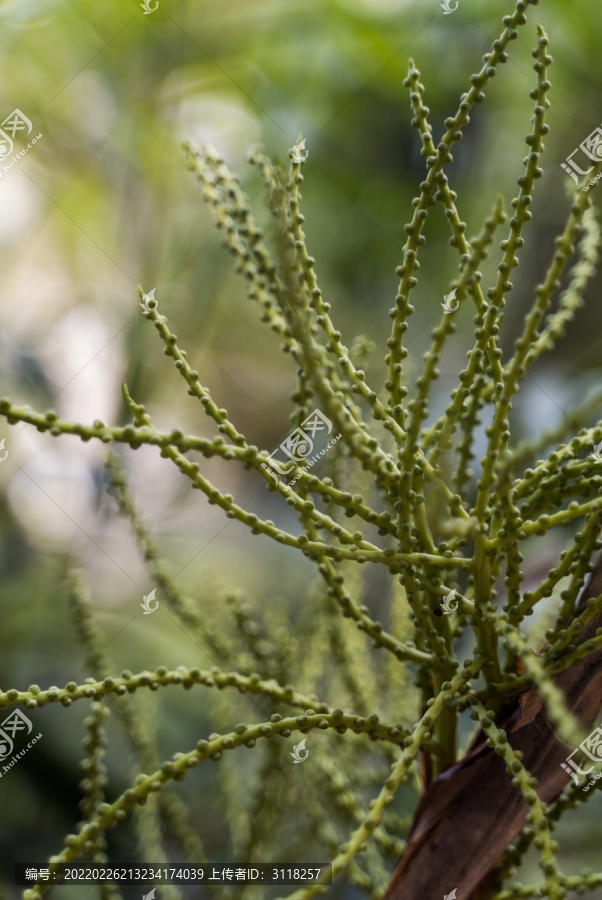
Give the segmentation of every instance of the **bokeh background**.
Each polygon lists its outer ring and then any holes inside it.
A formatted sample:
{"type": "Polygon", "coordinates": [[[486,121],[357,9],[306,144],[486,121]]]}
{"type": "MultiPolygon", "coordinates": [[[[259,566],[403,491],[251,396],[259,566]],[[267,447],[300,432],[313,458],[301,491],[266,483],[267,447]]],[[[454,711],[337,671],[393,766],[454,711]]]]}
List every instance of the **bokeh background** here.
{"type": "MultiPolygon", "coordinates": [[[[6,0],[0,3],[0,119],[19,107],[44,137],[0,181],[0,394],[40,411],[53,407],[65,418],[121,424],[129,418],[120,393],[123,380],[148,408],[157,427],[214,436],[214,428],[182,386],[138,304],[137,285],[152,289],[202,380],[251,442],[271,450],[287,435],[296,370],[246,297],[182,154],[181,141],[211,142],[240,177],[260,221],[266,223],[265,190],[246,160],[247,147],[258,142],[280,164],[302,132],[309,152],[303,188],[305,228],[325,297],[348,346],[363,334],[374,342],[364,368],[375,391],[385,383],[384,357],[406,223],[424,167],[403,81],[410,55],[421,70],[436,140],[512,5],[506,0],[460,0],[456,13],[445,15],[436,0],[202,0],[163,0],[151,16],[130,0],[6,0]]],[[[119,670],[183,664],[208,666],[212,663],[162,612],[143,618],[137,605],[152,586],[127,522],[117,516],[103,486],[103,445],[39,434],[31,426],[0,424],[9,455],[0,468],[0,683],[3,688],[66,683],[89,674],[68,617],[64,575],[75,563],[92,586],[94,609],[119,670]]],[[[455,152],[449,174],[469,236],[477,232],[500,192],[510,208],[529,130],[535,22],[545,25],[554,59],[544,169],[532,207],[534,216],[507,309],[503,341],[509,354],[568,209],[567,181],[559,163],[602,121],[600,66],[601,19],[594,4],[585,0],[544,0],[529,16],[455,152]]],[[[308,562],[233,523],[204,501],[156,451],[146,447],[124,455],[137,500],[183,588],[218,605],[222,592],[241,587],[271,614],[300,603],[309,575],[308,562]]],[[[48,706],[34,717],[45,738],[0,783],[0,896],[13,898],[12,862],[42,859],[58,849],[75,818],[83,703],[68,710],[48,706]]],[[[534,368],[513,412],[517,439],[566,421],[576,403],[601,382],[600,278],[589,289],[588,302],[557,351],[534,368]]],[[[441,207],[429,215],[409,339],[411,372],[419,363],[458,265],[441,207]]],[[[563,863],[569,873],[600,862],[600,797],[560,829],[563,863]]],[[[198,740],[198,724],[180,696],[162,701],[160,724],[167,754],[198,740]]],[[[256,502],[267,516],[274,500],[250,474],[212,460],[205,471],[244,505],[256,502]]],[[[441,410],[470,343],[471,315],[464,310],[442,361],[433,411],[441,410]]],[[[228,829],[213,802],[209,772],[200,783],[198,823],[216,858],[228,857],[228,829]]],[[[119,741],[110,758],[115,786],[126,785],[130,761],[119,741]]],[[[87,888],[62,888],[57,896],[93,897],[87,888]]],[[[495,253],[483,268],[485,288],[495,272],[495,253]]]]}

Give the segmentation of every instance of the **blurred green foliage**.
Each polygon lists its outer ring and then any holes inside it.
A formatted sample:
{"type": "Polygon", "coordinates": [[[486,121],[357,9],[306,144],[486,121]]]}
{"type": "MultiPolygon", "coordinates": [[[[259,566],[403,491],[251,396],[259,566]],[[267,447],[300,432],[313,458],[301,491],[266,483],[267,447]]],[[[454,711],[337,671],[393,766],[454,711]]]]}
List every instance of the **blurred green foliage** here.
{"type": "MultiPolygon", "coordinates": [[[[239,172],[250,196],[262,195],[262,186],[244,162],[248,144],[261,141],[270,156],[283,162],[300,132],[307,138],[309,156],[304,194],[309,247],[319,259],[322,287],[347,342],[367,332],[375,343],[374,362],[365,364],[370,384],[378,390],[386,378],[381,362],[396,285],[406,212],[425,170],[402,82],[411,55],[421,70],[436,138],[509,9],[506,0],[460,0],[458,12],[444,17],[436,0],[352,0],[160,2],[157,13],[144,17],[138,3],[113,0],[6,0],[0,4],[0,110],[22,109],[45,138],[0,184],[0,256],[5,288],[2,294],[1,392],[42,409],[65,386],[49,376],[38,349],[51,325],[78,307],[95,311],[118,348],[118,375],[153,412],[158,424],[209,427],[176,391],[177,376],[158,360],[154,335],[139,315],[136,285],[156,286],[193,364],[244,432],[260,446],[274,447],[286,433],[295,371],[268,330],[261,327],[184,166],[180,145],[184,138],[213,142],[239,172]]],[[[508,306],[504,335],[509,349],[522,323],[528,290],[548,260],[549,238],[558,232],[568,205],[560,163],[602,120],[599,53],[602,23],[595,4],[581,0],[542,0],[475,113],[448,173],[472,235],[500,192],[509,201],[521,163],[531,110],[527,87],[533,80],[530,55],[535,20],[545,25],[553,57],[550,129],[528,245],[529,271],[508,306]]],[[[47,684],[63,683],[83,667],[75,636],[68,631],[64,577],[71,560],[68,546],[49,543],[0,497],[2,643],[0,685],[27,686],[33,666],[47,684]]],[[[11,896],[11,860],[44,857],[69,828],[78,794],[73,774],[85,712],[45,711],[43,743],[1,785],[2,896],[11,896]]],[[[307,573],[302,561],[287,561],[284,579],[271,544],[257,554],[242,530],[231,525],[212,542],[223,521],[200,522],[175,485],[155,526],[171,544],[175,569],[207,595],[243,585],[276,615],[282,600],[293,605],[307,573]]],[[[569,414],[576,397],[599,379],[599,278],[589,291],[590,301],[550,362],[535,368],[524,422],[544,403],[552,424],[569,414]]],[[[441,208],[429,220],[410,354],[419,360],[457,264],[441,208]]],[[[113,512],[108,500],[100,500],[95,542],[80,533],[74,547],[78,561],[92,564],[108,640],[132,615],[143,584],[130,585],[131,608],[118,608],[113,583],[98,558],[113,512]]],[[[131,667],[200,662],[175,631],[116,637],[111,648],[116,660],[131,667]]],[[[575,866],[595,860],[600,840],[596,798],[581,824],[573,827],[575,866]]],[[[444,403],[446,379],[462,367],[464,348],[459,341],[442,362],[440,406],[444,403]]],[[[170,708],[164,728],[181,730],[182,743],[190,743],[197,729],[170,708]]],[[[125,752],[111,759],[125,784],[129,765],[125,752]]],[[[215,844],[219,853],[229,844],[225,826],[215,844]]],[[[6,465],[0,471],[0,489],[10,487],[6,465]]],[[[201,817],[208,828],[217,811],[208,808],[201,817]]],[[[80,377],[81,367],[74,364],[65,381],[80,377]]],[[[125,420],[126,408],[117,404],[115,422],[125,420]]],[[[103,360],[106,342],[99,339],[96,351],[103,360]]],[[[469,314],[459,327],[469,334],[469,314]]]]}

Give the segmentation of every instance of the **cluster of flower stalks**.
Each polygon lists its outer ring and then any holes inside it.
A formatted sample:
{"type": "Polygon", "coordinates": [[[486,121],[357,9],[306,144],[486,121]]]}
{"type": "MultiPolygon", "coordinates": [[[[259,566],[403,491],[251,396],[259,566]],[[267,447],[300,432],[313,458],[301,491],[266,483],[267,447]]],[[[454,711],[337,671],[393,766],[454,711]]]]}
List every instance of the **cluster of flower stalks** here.
{"type": "MultiPolygon", "coordinates": [[[[602,611],[602,596],[576,611],[577,600],[600,543],[602,466],[593,450],[602,440],[602,424],[593,425],[602,392],[571,412],[571,422],[529,444],[513,441],[509,422],[513,401],[532,366],[556,345],[580,305],[595,269],[600,235],[592,203],[593,192],[577,187],[567,202],[568,213],[513,349],[503,362],[500,342],[506,301],[512,302],[512,270],[518,266],[535,183],[542,174],[550,59],[544,29],[537,28],[532,120],[516,196],[508,205],[499,197],[481,230],[469,239],[445,171],[453,148],[527,17],[521,0],[467,88],[439,143],[435,145],[418,69],[411,61],[405,83],[426,166],[408,225],[385,360],[389,372],[382,390],[375,392],[332,320],[305,237],[301,209],[302,163],[292,160],[288,174],[255,149],[249,157],[266,189],[272,223],[265,238],[237,179],[214,150],[185,147],[188,162],[264,323],[274,331],[297,371],[291,427],[297,427],[318,408],[342,437],[310,473],[300,461],[291,472],[294,484],[274,478],[267,451],[248,442],[190,364],[170,326],[169,311],[140,291],[146,318],[187,387],[219,434],[211,439],[154,427],[152,413],[123,387],[132,422],[124,427],[66,421],[56,412],[36,413],[2,398],[0,412],[9,424],[24,422],[54,436],[70,435],[127,448],[123,455],[111,451],[107,461],[109,489],[121,512],[129,518],[161,600],[181,626],[217,664],[210,671],[199,668],[116,673],[92,613],[85,575],[74,573],[69,586],[73,616],[92,674],[82,683],[0,692],[0,709],[18,706],[36,711],[36,725],[43,730],[43,706],[90,703],[81,788],[83,817],[51,854],[48,864],[107,860],[106,831],[116,826],[135,829],[141,858],[154,863],[173,858],[212,863],[198,833],[199,796],[177,787],[196,766],[217,767],[210,780],[227,825],[231,862],[331,860],[334,879],[343,877],[374,899],[383,895],[423,788],[459,759],[458,736],[474,718],[501,757],[529,808],[527,823],[498,868],[494,897],[559,897],[602,884],[602,874],[560,874],[552,832],[561,813],[592,797],[572,785],[549,807],[538,798],[533,779],[496,724],[502,705],[535,684],[539,688],[547,716],[569,753],[584,738],[553,679],[602,645],[602,633],[584,645],[574,641],[583,627],[602,611]],[[263,602],[235,592],[214,612],[196,590],[177,587],[128,486],[129,453],[150,444],[208,501],[257,535],[258,548],[269,539],[301,553],[315,565],[315,579],[300,587],[298,607],[274,622],[259,611],[263,602]],[[454,289],[457,310],[441,314],[422,373],[409,388],[406,338],[428,215],[442,207],[460,263],[454,289]],[[148,692],[167,693],[189,689],[191,721],[201,708],[219,731],[199,735],[199,741],[162,762],[149,721],[148,692]],[[251,471],[284,523],[298,522],[288,530],[257,515],[207,479],[203,461],[214,456],[251,471]],[[474,341],[441,417],[428,415],[441,355],[456,333],[456,317],[474,315],[474,341]],[[106,764],[106,744],[113,720],[127,735],[136,764],[129,789],[115,796],[106,764]],[[536,554],[552,529],[560,530],[566,547],[538,587],[523,592],[523,548],[536,554]],[[527,886],[503,886],[533,843],[540,854],[543,880],[527,886]],[[480,267],[498,240],[502,256],[491,284],[485,288],[480,267]],[[476,477],[471,469],[476,431],[485,419],[487,448],[476,477]],[[545,635],[529,626],[529,616],[546,602],[545,635]],[[310,756],[300,767],[291,760],[291,751],[306,736],[310,756]],[[455,612],[443,605],[453,590],[455,612]]],[[[210,887],[216,898],[265,896],[259,888],[210,887]]],[[[296,900],[328,892],[318,883],[287,891],[296,900]]],[[[40,882],[23,893],[27,900],[39,899],[50,887],[40,882]]],[[[118,885],[101,887],[102,898],[120,898],[118,885]]],[[[174,886],[160,888],[168,900],[181,896],[174,886]]]]}

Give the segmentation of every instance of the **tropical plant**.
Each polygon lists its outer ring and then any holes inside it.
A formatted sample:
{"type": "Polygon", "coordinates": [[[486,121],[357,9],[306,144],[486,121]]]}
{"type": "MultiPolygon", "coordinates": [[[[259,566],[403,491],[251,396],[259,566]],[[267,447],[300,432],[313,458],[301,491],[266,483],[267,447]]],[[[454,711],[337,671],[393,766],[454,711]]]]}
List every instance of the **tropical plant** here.
{"type": "MultiPolygon", "coordinates": [[[[553,831],[559,816],[593,796],[576,776],[570,787],[562,761],[583,739],[598,713],[602,672],[602,576],[597,568],[584,589],[602,528],[600,444],[602,424],[590,425],[602,399],[600,391],[572,412],[571,422],[530,442],[514,442],[510,426],[512,403],[533,364],[554,347],[581,304],[597,262],[600,233],[586,181],[571,190],[567,219],[509,360],[503,360],[500,338],[511,273],[518,265],[548,127],[548,38],[538,26],[532,128],[510,220],[499,196],[481,231],[469,240],[445,171],[463,131],[535,0],[519,0],[435,145],[418,69],[410,60],[406,85],[427,168],[408,223],[387,355],[388,378],[381,393],[374,390],[360,365],[373,349],[364,335],[348,350],[320,290],[300,211],[303,155],[292,151],[288,176],[257,148],[249,156],[268,192],[273,225],[267,243],[239,183],[215,150],[185,145],[186,156],[248,292],[298,371],[287,465],[248,442],[188,362],[158,298],[140,289],[140,305],[178,371],[220,433],[214,439],[156,428],[145,405],[123,388],[132,421],[124,427],[79,423],[0,400],[0,412],[9,424],[28,423],[44,432],[128,447],[157,446],[197,491],[255,534],[301,553],[316,567],[316,578],[295,590],[305,600],[275,623],[235,591],[218,610],[178,589],[129,487],[126,459],[111,451],[107,461],[108,486],[121,512],[130,519],[162,603],[217,664],[210,671],[188,667],[116,674],[92,614],[84,575],[76,572],[68,583],[74,619],[92,674],[82,683],[0,692],[1,709],[91,701],[85,744],[82,819],[48,862],[50,869],[86,857],[97,864],[107,861],[106,831],[132,815],[141,857],[158,863],[169,858],[165,837],[193,863],[209,861],[185,800],[175,786],[196,766],[221,761],[214,783],[230,821],[232,856],[243,863],[278,856],[301,861],[330,854],[333,880],[342,876],[369,896],[415,900],[457,888],[463,897],[558,897],[602,885],[602,873],[560,874],[553,831]],[[405,340],[428,212],[442,205],[460,261],[420,376],[410,386],[405,340]],[[219,695],[205,708],[217,729],[161,764],[141,694],[175,686],[219,695]],[[253,472],[282,505],[280,525],[249,510],[209,481],[195,457],[224,459],[253,472]],[[474,342],[442,415],[428,415],[441,356],[467,306],[474,312],[474,342]],[[109,800],[105,759],[108,700],[122,723],[138,764],[131,787],[109,800]],[[567,547],[536,588],[523,591],[523,548],[531,550],[554,529],[562,530],[567,547]],[[543,880],[537,884],[503,886],[533,844],[540,852],[543,880]],[[499,228],[508,223],[493,284],[484,291],[481,268],[499,228]],[[469,716],[479,724],[467,750],[457,749],[469,716]],[[240,814],[242,773],[258,790],[240,814]],[[487,439],[478,475],[471,469],[477,437],[487,439]],[[254,768],[232,751],[256,747],[254,768]],[[321,451],[309,466],[310,435],[321,451]],[[576,261],[560,294],[565,269],[574,253],[576,261]],[[328,447],[318,445],[323,431],[333,435],[328,447]],[[394,861],[403,857],[387,888],[394,861]]],[[[301,887],[288,896],[301,900],[329,890],[322,882],[301,887]]],[[[25,891],[27,900],[40,898],[50,886],[39,882],[25,891]]],[[[236,896],[266,895],[253,886],[239,888],[236,896]]],[[[119,898],[118,886],[105,884],[101,896],[119,898]]],[[[215,897],[232,896],[230,889],[213,885],[215,897]]],[[[602,168],[600,160],[585,178],[594,180],[602,168]]],[[[178,888],[168,885],[163,896],[176,898],[178,888]]]]}

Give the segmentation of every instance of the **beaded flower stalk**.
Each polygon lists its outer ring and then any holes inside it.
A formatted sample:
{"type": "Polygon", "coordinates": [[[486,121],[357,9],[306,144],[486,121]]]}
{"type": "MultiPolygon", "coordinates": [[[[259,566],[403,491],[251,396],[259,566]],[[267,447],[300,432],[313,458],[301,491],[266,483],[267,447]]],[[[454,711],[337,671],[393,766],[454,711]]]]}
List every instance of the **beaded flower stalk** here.
{"type": "MultiPolygon", "coordinates": [[[[562,813],[592,798],[581,775],[571,780],[560,763],[582,742],[598,715],[602,643],[602,585],[591,571],[602,528],[601,424],[591,424],[602,402],[602,391],[572,411],[570,422],[530,443],[515,442],[509,425],[512,403],[533,364],[554,347],[581,304],[597,262],[600,233],[586,181],[572,189],[565,228],[558,236],[509,359],[503,361],[500,338],[513,269],[517,268],[548,129],[548,38],[538,26],[531,129],[511,213],[499,197],[481,231],[469,240],[445,171],[452,150],[526,18],[527,0],[519,0],[435,145],[418,69],[411,60],[405,83],[427,166],[408,222],[386,360],[389,375],[381,391],[374,390],[360,365],[368,342],[346,346],[319,287],[316,262],[309,253],[300,210],[303,160],[293,153],[288,176],[256,149],[250,158],[267,190],[274,225],[266,239],[236,178],[215,151],[185,146],[186,157],[252,299],[297,369],[291,427],[298,436],[315,413],[337,439],[311,469],[298,452],[279,464],[242,434],[190,364],[157,301],[140,290],[143,311],[183,380],[219,433],[214,439],[155,428],[149,410],[124,387],[132,423],[122,427],[66,421],[56,412],[36,413],[2,398],[0,412],[9,424],[30,423],[41,431],[132,448],[153,445],[204,498],[259,537],[301,552],[315,567],[315,579],[298,588],[299,608],[274,622],[241,593],[233,592],[216,612],[197,593],[178,588],[127,483],[128,454],[110,452],[107,462],[109,489],[120,511],[129,518],[160,597],[185,632],[216,662],[211,670],[185,667],[116,674],[92,613],[85,576],[74,572],[69,587],[73,616],[92,674],[81,684],[0,692],[0,708],[35,710],[41,724],[46,704],[91,702],[85,742],[82,818],[49,856],[49,868],[78,860],[107,861],[107,829],[135,829],[141,860],[212,862],[193,817],[200,797],[177,790],[192,769],[222,761],[211,779],[228,823],[229,858],[241,862],[331,860],[333,880],[345,878],[370,898],[422,899],[452,893],[508,900],[546,895],[555,900],[602,884],[602,873],[560,873],[553,832],[562,813]],[[460,261],[420,376],[408,383],[405,344],[429,211],[442,205],[460,261]],[[190,690],[195,723],[200,703],[217,730],[161,761],[145,692],[170,693],[178,685],[190,690]],[[251,471],[289,528],[264,519],[207,479],[203,461],[214,456],[251,471]],[[444,413],[433,421],[428,409],[442,354],[467,308],[475,318],[474,340],[444,413]],[[122,794],[112,788],[105,758],[107,732],[118,718],[136,759],[131,784],[122,794]],[[539,586],[523,591],[523,552],[532,553],[554,528],[566,546],[539,586]],[[538,883],[504,885],[533,845],[539,853],[543,877],[538,883]],[[501,263],[486,289],[480,268],[501,229],[501,263]],[[477,477],[471,470],[475,435],[484,417],[486,448],[477,477]],[[528,618],[546,601],[545,640],[528,618]],[[468,750],[457,747],[471,716],[479,725],[468,750]],[[290,759],[305,734],[310,757],[290,759]],[[482,831],[488,841],[477,853],[471,848],[482,831]]],[[[210,887],[214,897],[263,897],[262,889],[210,887]]],[[[320,883],[283,892],[300,900],[330,891],[320,883]]],[[[22,896],[37,900],[51,888],[38,882],[22,896]]],[[[119,885],[103,885],[102,898],[120,898],[119,885]]],[[[161,887],[161,897],[179,898],[177,886],[161,887]]],[[[585,178],[593,181],[602,169],[600,160],[585,178]]]]}

